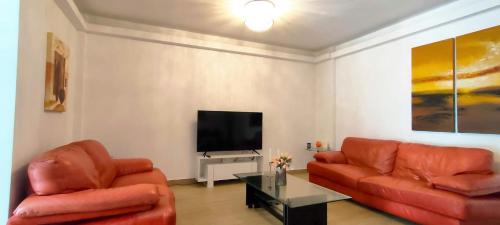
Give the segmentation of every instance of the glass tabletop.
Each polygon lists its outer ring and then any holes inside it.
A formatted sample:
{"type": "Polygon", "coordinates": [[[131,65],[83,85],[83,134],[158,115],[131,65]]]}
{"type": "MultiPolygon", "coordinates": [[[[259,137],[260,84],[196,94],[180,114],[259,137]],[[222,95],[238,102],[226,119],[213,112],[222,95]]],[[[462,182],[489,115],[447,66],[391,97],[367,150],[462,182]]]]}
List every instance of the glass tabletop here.
{"type": "Polygon", "coordinates": [[[254,188],[266,194],[291,208],[336,201],[350,199],[351,197],[317,185],[305,180],[289,174],[287,174],[287,184],[284,186],[277,186],[275,182],[275,177],[273,174],[265,173],[243,173],[239,174],[233,174],[238,178],[254,188]]]}

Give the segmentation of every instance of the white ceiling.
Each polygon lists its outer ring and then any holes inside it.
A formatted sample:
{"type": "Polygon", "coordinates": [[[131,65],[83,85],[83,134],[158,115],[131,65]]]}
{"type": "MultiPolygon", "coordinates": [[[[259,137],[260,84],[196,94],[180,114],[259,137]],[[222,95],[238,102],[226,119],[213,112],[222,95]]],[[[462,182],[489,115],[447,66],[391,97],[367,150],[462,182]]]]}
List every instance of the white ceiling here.
{"type": "Polygon", "coordinates": [[[454,0],[274,0],[278,6],[286,5],[289,7],[269,31],[262,33],[250,32],[244,25],[242,20],[234,14],[233,7],[242,5],[249,0],[74,0],[82,13],[92,15],[184,30],[274,45],[305,50],[315,51],[353,39],[382,27],[454,0]]]}

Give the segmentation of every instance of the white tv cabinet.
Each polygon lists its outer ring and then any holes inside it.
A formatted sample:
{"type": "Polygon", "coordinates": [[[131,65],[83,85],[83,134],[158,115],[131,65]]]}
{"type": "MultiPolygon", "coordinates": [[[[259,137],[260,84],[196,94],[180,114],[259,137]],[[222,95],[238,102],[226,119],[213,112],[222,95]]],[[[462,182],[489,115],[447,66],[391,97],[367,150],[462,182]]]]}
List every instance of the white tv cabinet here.
{"type": "Polygon", "coordinates": [[[253,153],[251,154],[229,154],[211,155],[210,158],[201,155],[197,156],[197,160],[196,177],[197,182],[206,182],[207,188],[213,188],[214,184],[214,181],[229,180],[237,178],[232,174],[240,173],[261,172],[262,168],[263,156],[253,153]]]}

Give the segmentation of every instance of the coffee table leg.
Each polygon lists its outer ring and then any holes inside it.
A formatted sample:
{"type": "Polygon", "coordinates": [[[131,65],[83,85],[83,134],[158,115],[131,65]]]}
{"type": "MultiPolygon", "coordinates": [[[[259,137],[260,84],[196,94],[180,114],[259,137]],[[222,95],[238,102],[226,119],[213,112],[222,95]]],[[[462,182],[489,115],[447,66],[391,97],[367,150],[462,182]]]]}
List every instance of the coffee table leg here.
{"type": "Polygon", "coordinates": [[[283,224],[286,225],[327,225],[327,203],[318,204],[306,206],[291,208],[285,205],[284,206],[284,217],[283,224]]]}
{"type": "Polygon", "coordinates": [[[248,208],[252,208],[256,207],[258,203],[257,202],[257,198],[256,200],[255,194],[257,190],[250,185],[248,184],[246,184],[246,204],[248,208]]]}

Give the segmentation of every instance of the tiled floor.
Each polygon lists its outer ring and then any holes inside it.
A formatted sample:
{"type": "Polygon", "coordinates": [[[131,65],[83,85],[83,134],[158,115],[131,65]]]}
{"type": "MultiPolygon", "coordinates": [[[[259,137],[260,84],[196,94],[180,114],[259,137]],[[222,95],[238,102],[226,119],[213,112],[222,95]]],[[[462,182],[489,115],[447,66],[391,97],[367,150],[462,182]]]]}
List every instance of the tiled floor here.
{"type": "MultiPolygon", "coordinates": [[[[230,182],[216,183],[215,188],[209,189],[200,184],[182,185],[177,185],[171,186],[171,190],[176,194],[177,225],[281,225],[280,221],[276,219],[263,209],[248,209],[245,205],[245,186],[242,182],[230,182]]],[[[412,223],[372,209],[362,206],[351,201],[341,201],[328,204],[328,224],[343,225],[391,225],[412,224],[412,223]]],[[[307,179],[307,173],[295,175],[307,179]]]]}

